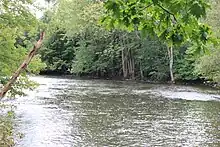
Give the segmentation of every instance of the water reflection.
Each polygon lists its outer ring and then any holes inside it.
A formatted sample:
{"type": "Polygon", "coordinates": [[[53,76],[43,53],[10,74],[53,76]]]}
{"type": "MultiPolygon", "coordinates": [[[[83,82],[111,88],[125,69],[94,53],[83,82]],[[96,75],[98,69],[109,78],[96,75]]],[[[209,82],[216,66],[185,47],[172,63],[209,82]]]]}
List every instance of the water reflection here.
{"type": "Polygon", "coordinates": [[[218,92],[208,90],[209,94],[203,89],[202,90],[194,87],[174,86],[163,85],[143,84],[131,82],[91,80],[78,80],[38,77],[33,78],[42,85],[35,91],[30,93],[28,97],[18,99],[16,102],[18,119],[18,130],[26,136],[17,143],[17,147],[61,147],[84,146],[141,146],[145,147],[152,146],[220,146],[220,102],[218,98],[218,92]],[[174,93],[182,93],[184,95],[178,94],[176,98],[174,93]]]}

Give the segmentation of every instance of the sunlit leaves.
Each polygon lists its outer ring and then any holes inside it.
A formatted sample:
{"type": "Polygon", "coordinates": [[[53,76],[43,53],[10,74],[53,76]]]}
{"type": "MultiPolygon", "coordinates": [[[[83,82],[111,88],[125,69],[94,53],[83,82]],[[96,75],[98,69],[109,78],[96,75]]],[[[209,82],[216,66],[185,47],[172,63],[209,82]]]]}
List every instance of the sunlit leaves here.
{"type": "Polygon", "coordinates": [[[32,26],[36,24],[36,20],[32,14],[31,15],[30,10],[28,6],[32,4],[31,0],[15,0],[7,1],[9,0],[4,0],[0,2],[0,9],[1,7],[0,14],[0,26],[17,27],[19,27],[19,29],[23,29],[25,28],[26,30],[31,29],[32,26]]]}
{"type": "Polygon", "coordinates": [[[81,31],[82,31],[89,26],[93,25],[97,25],[97,21],[98,22],[100,17],[103,12],[103,3],[101,2],[95,2],[84,0],[79,1],[77,0],[59,0],[58,3],[57,8],[55,9],[53,13],[54,13],[49,24],[50,28],[51,31],[54,27],[54,30],[52,31],[56,31],[57,28],[67,31],[67,35],[70,36],[81,31]]]}
{"type": "Polygon", "coordinates": [[[220,62],[219,57],[220,59],[220,54],[219,49],[215,49],[217,50],[212,50],[212,54],[210,56],[209,54],[205,55],[199,59],[199,61],[196,67],[196,71],[205,78],[209,80],[213,80],[215,82],[220,82],[220,65],[219,67],[220,62]]]}
{"type": "Polygon", "coordinates": [[[180,44],[193,38],[196,39],[195,42],[199,41],[200,39],[207,40],[209,35],[210,35],[210,31],[205,30],[199,32],[200,28],[199,19],[206,16],[206,12],[210,5],[204,0],[143,0],[130,0],[126,1],[120,0],[108,0],[105,4],[106,11],[106,15],[103,19],[103,24],[111,28],[117,28],[124,29],[130,31],[139,30],[149,34],[155,34],[159,37],[166,42],[172,42],[175,44],[180,44]],[[194,33],[198,37],[193,37],[194,33]]]}
{"type": "MultiPolygon", "coordinates": [[[[28,49],[26,48],[29,44],[27,40],[31,41],[36,40],[32,40],[29,38],[33,36],[29,35],[31,34],[37,30],[37,20],[31,13],[29,7],[32,3],[32,1],[30,0],[4,0],[0,1],[0,76],[0,83],[4,82],[5,81],[1,79],[6,79],[6,77],[10,77],[19,66],[27,53],[28,49]]],[[[21,94],[21,90],[33,85],[29,84],[27,80],[22,80],[26,82],[24,86],[19,84],[15,85],[14,86],[10,92],[12,94],[21,94]]],[[[34,66],[37,67],[37,64],[34,66]]],[[[31,44],[33,43],[32,41],[31,44]]]]}

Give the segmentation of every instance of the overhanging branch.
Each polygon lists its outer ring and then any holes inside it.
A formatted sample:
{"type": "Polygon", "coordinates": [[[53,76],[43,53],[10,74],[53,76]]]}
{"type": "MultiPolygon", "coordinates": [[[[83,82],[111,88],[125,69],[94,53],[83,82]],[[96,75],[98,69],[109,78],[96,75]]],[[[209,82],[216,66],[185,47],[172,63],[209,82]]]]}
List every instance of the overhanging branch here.
{"type": "Polygon", "coordinates": [[[20,66],[15,72],[8,82],[3,88],[0,93],[0,100],[4,97],[7,92],[15,82],[22,72],[26,70],[27,67],[38,50],[41,46],[42,45],[45,34],[43,31],[40,35],[40,39],[38,41],[31,50],[24,61],[20,66]]]}
{"type": "Polygon", "coordinates": [[[174,14],[159,4],[156,5],[158,6],[163,10],[169,14],[173,16],[175,22],[176,24],[177,20],[174,14]]]}

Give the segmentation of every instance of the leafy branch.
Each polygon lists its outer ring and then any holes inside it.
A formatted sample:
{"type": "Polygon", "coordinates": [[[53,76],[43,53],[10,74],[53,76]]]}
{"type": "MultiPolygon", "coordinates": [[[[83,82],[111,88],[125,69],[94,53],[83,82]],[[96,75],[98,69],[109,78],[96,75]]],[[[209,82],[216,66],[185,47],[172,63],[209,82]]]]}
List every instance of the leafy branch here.
{"type": "Polygon", "coordinates": [[[158,6],[163,10],[169,14],[173,16],[175,22],[172,23],[174,23],[178,22],[177,21],[175,14],[174,14],[167,9],[162,6],[159,4],[156,5],[158,6]]]}

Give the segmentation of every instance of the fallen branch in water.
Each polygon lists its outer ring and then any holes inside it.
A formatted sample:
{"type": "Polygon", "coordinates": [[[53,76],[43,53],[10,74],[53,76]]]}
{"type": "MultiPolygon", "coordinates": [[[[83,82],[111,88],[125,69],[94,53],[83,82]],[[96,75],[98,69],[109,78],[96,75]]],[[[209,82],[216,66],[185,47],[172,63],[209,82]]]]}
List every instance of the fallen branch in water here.
{"type": "Polygon", "coordinates": [[[41,32],[40,37],[40,38],[31,50],[24,61],[16,71],[5,86],[2,89],[0,93],[0,100],[4,97],[8,90],[10,90],[10,89],[12,85],[17,79],[19,76],[27,67],[38,50],[41,46],[42,45],[45,34],[45,32],[41,32]]]}

